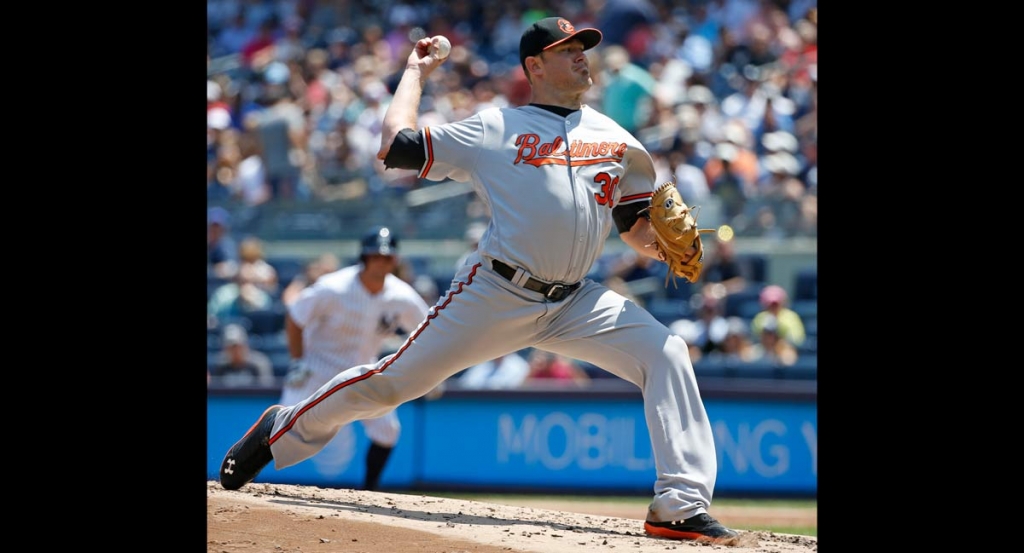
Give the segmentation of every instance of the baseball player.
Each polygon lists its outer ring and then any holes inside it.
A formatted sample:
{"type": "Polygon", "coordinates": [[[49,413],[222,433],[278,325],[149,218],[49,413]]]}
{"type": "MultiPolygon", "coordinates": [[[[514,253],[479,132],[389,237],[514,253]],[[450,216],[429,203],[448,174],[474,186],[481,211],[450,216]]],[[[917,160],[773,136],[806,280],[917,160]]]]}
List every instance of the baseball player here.
{"type": "MultiPolygon", "coordinates": [[[[406,333],[416,328],[427,314],[427,304],[413,287],[393,274],[397,264],[397,238],[388,227],[375,227],[362,237],[359,263],[321,276],[310,286],[302,290],[296,299],[287,305],[285,328],[289,351],[293,360],[284,381],[280,404],[294,405],[314,393],[342,369],[361,364],[374,363],[379,359],[384,343],[399,332],[406,333]]],[[[401,427],[396,411],[392,410],[385,414],[360,421],[371,443],[365,459],[366,465],[364,489],[376,491],[384,467],[399,438],[401,427]]]]}
{"type": "MultiPolygon", "coordinates": [[[[444,60],[428,55],[429,37],[417,41],[382,123],[382,145],[378,155],[387,168],[416,169],[422,179],[468,181],[490,209],[490,221],[476,251],[456,273],[451,285],[396,353],[377,362],[352,366],[294,406],[271,406],[227,453],[221,466],[221,485],[235,490],[253,479],[272,460],[278,470],[310,458],[332,438],[340,425],[385,413],[428,392],[436,384],[468,367],[529,346],[591,363],[640,387],[658,477],[644,527],[651,535],[735,545],[739,535],[709,515],[717,471],[715,443],[685,342],[645,310],[597,281],[586,278],[614,224],[622,240],[640,254],[661,259],[655,240],[660,237],[646,215],[658,190],[652,158],[639,141],[606,116],[581,102],[593,82],[585,51],[599,45],[603,35],[596,29],[577,29],[565,18],[551,17],[536,21],[521,36],[519,59],[533,90],[529,106],[485,109],[460,121],[418,128],[418,106],[427,76],[444,60]]],[[[702,247],[696,239],[683,253],[699,275],[702,247]]]]}

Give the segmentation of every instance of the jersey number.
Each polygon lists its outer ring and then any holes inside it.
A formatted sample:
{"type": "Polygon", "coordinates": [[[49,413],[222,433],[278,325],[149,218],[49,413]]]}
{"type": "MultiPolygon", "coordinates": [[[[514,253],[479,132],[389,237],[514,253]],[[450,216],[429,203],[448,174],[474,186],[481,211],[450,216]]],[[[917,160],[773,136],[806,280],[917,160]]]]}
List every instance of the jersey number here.
{"type": "Polygon", "coordinates": [[[595,199],[599,205],[607,205],[608,208],[613,208],[615,203],[614,198],[614,191],[619,181],[619,176],[612,178],[611,175],[605,172],[602,172],[595,176],[595,180],[600,186],[600,192],[594,194],[595,199]]]}

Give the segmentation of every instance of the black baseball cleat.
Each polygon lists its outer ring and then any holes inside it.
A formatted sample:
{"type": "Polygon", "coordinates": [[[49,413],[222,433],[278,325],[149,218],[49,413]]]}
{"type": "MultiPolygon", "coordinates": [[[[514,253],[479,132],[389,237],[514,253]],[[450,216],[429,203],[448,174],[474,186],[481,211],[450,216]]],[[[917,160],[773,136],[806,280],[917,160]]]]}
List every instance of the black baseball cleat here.
{"type": "Polygon", "coordinates": [[[242,438],[231,447],[224,458],[220,471],[220,483],[225,489],[236,490],[253,480],[259,473],[273,458],[270,447],[269,441],[277,414],[284,407],[280,405],[275,405],[268,408],[242,438]]]}
{"type": "Polygon", "coordinates": [[[706,543],[725,545],[735,545],[738,541],[738,533],[726,527],[708,514],[702,513],[682,521],[662,522],[645,521],[644,530],[649,534],[666,538],[684,540],[694,540],[706,543]]]}

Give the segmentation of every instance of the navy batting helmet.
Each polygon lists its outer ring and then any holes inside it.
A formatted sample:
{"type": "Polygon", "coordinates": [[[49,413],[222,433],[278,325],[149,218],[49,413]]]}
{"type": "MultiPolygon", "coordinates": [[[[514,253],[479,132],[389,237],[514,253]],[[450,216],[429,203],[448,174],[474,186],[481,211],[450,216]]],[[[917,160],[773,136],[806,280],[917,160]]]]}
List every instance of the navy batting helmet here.
{"type": "Polygon", "coordinates": [[[398,242],[397,238],[388,227],[382,226],[376,226],[361,238],[361,246],[360,255],[371,255],[375,254],[386,255],[397,255],[397,250],[398,242]]]}

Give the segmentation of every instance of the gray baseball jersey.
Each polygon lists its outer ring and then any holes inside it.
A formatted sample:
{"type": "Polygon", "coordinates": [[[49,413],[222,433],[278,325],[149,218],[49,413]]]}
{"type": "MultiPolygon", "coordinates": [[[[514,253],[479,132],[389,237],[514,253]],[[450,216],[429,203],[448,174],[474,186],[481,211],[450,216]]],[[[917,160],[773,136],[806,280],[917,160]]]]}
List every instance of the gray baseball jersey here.
{"type": "Polygon", "coordinates": [[[566,118],[532,105],[516,109],[490,109],[457,123],[426,128],[427,161],[419,176],[434,180],[451,179],[470,182],[491,213],[491,222],[477,249],[486,258],[499,259],[511,266],[525,268],[535,277],[544,281],[577,282],[587,274],[600,255],[612,227],[611,209],[619,204],[649,199],[654,178],[653,162],[643,146],[608,117],[585,106],[566,118]]]}
{"type": "MultiPolygon", "coordinates": [[[[356,365],[377,362],[384,342],[401,330],[407,333],[415,329],[427,314],[428,307],[417,291],[395,275],[387,275],[382,292],[373,295],[359,282],[360,265],[352,265],[321,277],[311,286],[305,288],[288,308],[290,316],[303,330],[303,360],[309,373],[305,378],[288,380],[282,390],[280,404],[291,405],[309,396],[343,369],[356,365]]],[[[380,417],[361,421],[369,438],[380,445],[391,446],[396,445],[400,431],[398,416],[393,411],[380,417]]]]}
{"type": "Polygon", "coordinates": [[[621,203],[648,201],[656,186],[652,157],[636,139],[609,118],[586,106],[564,117],[535,106],[487,109],[460,122],[422,128],[427,159],[419,175],[432,180],[452,179],[469,182],[490,209],[491,219],[478,249],[456,273],[450,287],[396,353],[376,363],[364,363],[343,371],[306,399],[279,412],[269,443],[277,470],[314,456],[333,436],[339,426],[354,420],[380,415],[427,393],[436,385],[465,368],[530,346],[592,363],[640,387],[658,476],[648,521],[682,520],[708,511],[717,474],[717,461],[711,427],[701,400],[685,342],[638,305],[586,276],[600,254],[613,223],[612,208],[621,203]],[[558,302],[536,290],[532,279],[581,285],[558,302]],[[508,279],[494,268],[497,260],[515,269],[508,279]]]}

